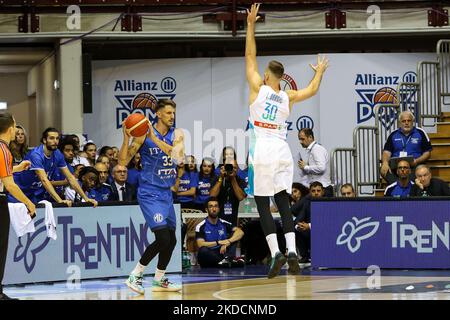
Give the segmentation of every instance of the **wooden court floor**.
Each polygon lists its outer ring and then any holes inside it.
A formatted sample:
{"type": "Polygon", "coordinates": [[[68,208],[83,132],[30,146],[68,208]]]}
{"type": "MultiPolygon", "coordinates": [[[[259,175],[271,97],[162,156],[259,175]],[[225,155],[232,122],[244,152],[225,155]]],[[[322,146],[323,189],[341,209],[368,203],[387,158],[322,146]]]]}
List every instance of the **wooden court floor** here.
{"type": "Polygon", "coordinates": [[[301,274],[296,276],[289,276],[284,269],[281,275],[273,279],[266,279],[266,267],[260,266],[249,266],[245,268],[224,270],[212,269],[201,270],[194,268],[186,273],[168,275],[171,280],[184,283],[182,293],[151,293],[151,275],[147,276],[144,282],[146,289],[145,295],[138,295],[129,290],[124,284],[125,278],[99,279],[82,281],[78,286],[69,285],[63,282],[48,284],[34,284],[22,286],[7,286],[4,291],[11,296],[27,300],[311,300],[450,300],[450,270],[421,270],[417,271],[407,270],[382,271],[379,281],[379,288],[372,288],[375,284],[363,270],[303,270],[301,274]]]}

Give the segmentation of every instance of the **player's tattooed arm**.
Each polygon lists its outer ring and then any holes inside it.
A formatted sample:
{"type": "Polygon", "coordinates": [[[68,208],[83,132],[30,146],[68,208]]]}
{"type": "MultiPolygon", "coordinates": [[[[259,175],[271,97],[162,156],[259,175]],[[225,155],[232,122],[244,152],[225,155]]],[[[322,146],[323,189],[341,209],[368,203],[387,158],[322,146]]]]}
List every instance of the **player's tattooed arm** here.
{"type": "Polygon", "coordinates": [[[184,134],[181,128],[177,128],[174,133],[175,135],[173,143],[173,146],[170,145],[161,140],[154,134],[153,130],[150,130],[149,137],[165,154],[171,157],[174,162],[178,165],[184,164],[184,134]]]}
{"type": "Polygon", "coordinates": [[[118,158],[118,164],[123,166],[127,166],[128,164],[134,156],[138,151],[144,142],[146,137],[146,135],[144,135],[140,137],[133,138],[131,145],[129,145],[129,141],[131,136],[129,131],[124,124],[122,124],[123,128],[123,134],[124,136],[122,145],[119,151],[118,158]]]}
{"type": "Polygon", "coordinates": [[[319,89],[323,75],[328,66],[328,59],[325,57],[321,57],[319,54],[317,57],[317,64],[315,65],[310,64],[310,67],[315,71],[315,75],[307,87],[299,90],[288,90],[287,93],[289,97],[290,103],[290,107],[292,107],[292,104],[298,102],[305,100],[315,95],[319,89]]]}
{"type": "Polygon", "coordinates": [[[182,130],[182,129],[177,128],[179,129],[175,129],[175,136],[173,144],[172,152],[171,156],[177,165],[184,165],[185,163],[185,151],[184,138],[184,134],[182,130]]]}

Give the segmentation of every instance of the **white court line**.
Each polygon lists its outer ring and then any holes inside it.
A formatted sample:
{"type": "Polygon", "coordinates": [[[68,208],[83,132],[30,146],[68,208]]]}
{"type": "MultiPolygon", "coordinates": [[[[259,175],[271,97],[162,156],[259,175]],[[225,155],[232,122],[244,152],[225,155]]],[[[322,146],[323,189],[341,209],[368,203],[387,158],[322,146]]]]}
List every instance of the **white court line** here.
{"type": "Polygon", "coordinates": [[[275,286],[279,286],[281,284],[279,283],[275,283],[273,284],[265,284],[246,286],[240,286],[232,288],[226,289],[219,291],[217,291],[213,293],[213,297],[220,300],[232,300],[220,296],[222,295],[222,294],[229,291],[237,289],[241,289],[246,288],[244,289],[255,287],[275,286]]]}
{"type": "MultiPolygon", "coordinates": [[[[222,300],[231,300],[233,299],[228,299],[221,296],[223,293],[237,289],[241,289],[246,288],[244,289],[255,287],[274,286],[278,286],[284,283],[276,283],[272,284],[263,284],[247,286],[240,286],[226,289],[214,292],[212,296],[217,299],[222,300]]],[[[339,279],[341,278],[337,278],[331,277],[333,278],[321,279],[314,279],[300,281],[303,283],[312,282],[330,281],[328,280],[332,279],[339,279]]],[[[287,281],[291,283],[292,286],[292,280],[293,280],[291,275],[286,275],[284,276],[280,276],[287,278],[287,281]]],[[[288,291],[287,299],[291,299],[295,298],[292,295],[292,291],[288,291]]],[[[287,290],[288,290],[289,283],[286,284],[287,290]]],[[[250,280],[262,280],[260,279],[247,279],[250,280]]],[[[229,280],[232,281],[238,281],[236,280],[229,280]]],[[[360,278],[364,278],[366,277],[362,277],[360,278]]]]}

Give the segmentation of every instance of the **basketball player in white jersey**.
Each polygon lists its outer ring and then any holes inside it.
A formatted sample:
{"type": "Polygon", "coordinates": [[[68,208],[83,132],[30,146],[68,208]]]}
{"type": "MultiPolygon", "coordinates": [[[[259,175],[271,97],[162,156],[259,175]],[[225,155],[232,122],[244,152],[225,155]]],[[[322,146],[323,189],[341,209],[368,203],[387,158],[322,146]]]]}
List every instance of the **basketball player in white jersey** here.
{"type": "Polygon", "coordinates": [[[287,128],[286,121],[294,103],[299,102],[315,95],[318,90],[323,75],[328,65],[327,59],[318,56],[317,65],[311,65],[316,74],[305,89],[281,91],[280,82],[284,72],[284,68],[282,64],[276,61],[271,61],[265,71],[263,79],[259,74],[256,57],[255,24],[259,17],[257,16],[260,4],[253,4],[247,18],[246,56],[246,75],[250,90],[249,100],[250,106],[250,126],[251,134],[249,156],[249,186],[246,193],[254,195],[260,218],[262,228],[267,240],[272,257],[268,278],[276,277],[287,260],[289,274],[297,274],[299,270],[298,258],[296,252],[294,225],[289,205],[289,196],[292,187],[294,166],[292,156],[286,140],[287,136],[287,128]],[[277,240],[276,229],[270,210],[270,196],[274,196],[275,201],[281,215],[288,253],[287,259],[280,251],[277,240]]]}

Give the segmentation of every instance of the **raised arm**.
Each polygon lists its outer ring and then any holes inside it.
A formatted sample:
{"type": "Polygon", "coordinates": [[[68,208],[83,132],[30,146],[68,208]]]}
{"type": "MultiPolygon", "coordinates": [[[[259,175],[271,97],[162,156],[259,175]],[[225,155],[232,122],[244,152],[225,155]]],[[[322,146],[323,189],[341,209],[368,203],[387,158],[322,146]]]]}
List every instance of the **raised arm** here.
{"type": "Polygon", "coordinates": [[[314,66],[310,63],[311,68],[315,71],[315,75],[307,87],[299,90],[288,90],[287,93],[289,95],[290,105],[292,106],[293,103],[299,102],[307,99],[315,95],[318,90],[324,73],[328,66],[328,59],[319,55],[317,57],[317,65],[314,66]]]}
{"type": "Polygon", "coordinates": [[[123,142],[118,155],[118,164],[126,167],[131,160],[138,151],[144,142],[147,135],[140,136],[142,137],[133,138],[131,145],[129,141],[131,136],[129,132],[124,123],[122,123],[123,131],[123,142]]]}
{"type": "Polygon", "coordinates": [[[256,98],[260,88],[263,83],[262,79],[258,72],[256,56],[255,26],[257,20],[261,17],[257,16],[260,4],[253,4],[250,11],[247,9],[247,25],[246,46],[245,50],[246,68],[246,75],[250,90],[249,100],[251,104],[256,98]]]}

